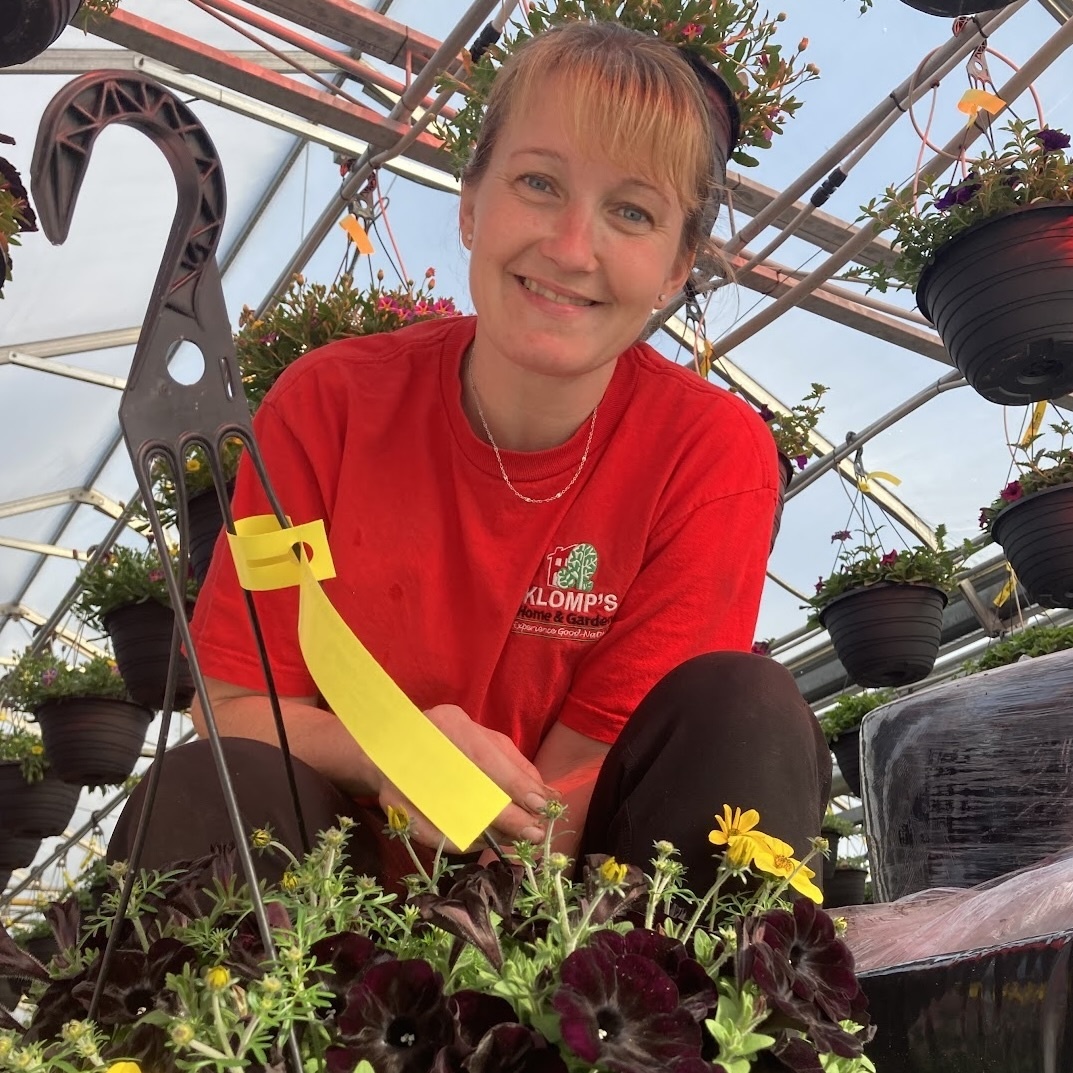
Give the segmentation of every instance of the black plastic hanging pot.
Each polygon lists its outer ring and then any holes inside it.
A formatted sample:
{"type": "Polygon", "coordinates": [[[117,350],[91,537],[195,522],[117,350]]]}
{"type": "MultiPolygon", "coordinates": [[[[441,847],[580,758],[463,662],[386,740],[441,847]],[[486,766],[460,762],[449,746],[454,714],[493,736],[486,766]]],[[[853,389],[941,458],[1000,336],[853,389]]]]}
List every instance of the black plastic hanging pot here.
{"type": "Polygon", "coordinates": [[[50,768],[40,780],[27,782],[17,761],[0,762],[0,814],[3,830],[12,835],[44,837],[63,834],[73,815],[80,795],[80,787],[61,781],[50,768]]]}
{"type": "Polygon", "coordinates": [[[1003,549],[1019,581],[1034,601],[1045,607],[1073,607],[1073,485],[1060,485],[1033,493],[1004,507],[992,522],[992,537],[1003,549]]]}
{"type": "Polygon", "coordinates": [[[867,871],[862,868],[835,868],[829,880],[825,880],[823,891],[823,904],[825,909],[847,906],[863,905],[865,901],[867,885],[867,871]]]}
{"type": "MultiPolygon", "coordinates": [[[[152,599],[119,607],[102,617],[111,639],[118,668],[129,693],[136,703],[155,710],[163,707],[170,656],[174,616],[172,608],[152,599]]],[[[180,710],[189,706],[195,693],[187,659],[180,653],[174,708],[180,710]]]]}
{"type": "Polygon", "coordinates": [[[76,698],[72,697],[49,702],[39,707],[35,713],[52,769],[64,781],[92,787],[120,783],[130,775],[140,754],[153,713],[148,708],[122,700],[97,697],[76,698]]]}
{"type": "Polygon", "coordinates": [[[983,398],[1001,405],[1017,405],[1058,398],[1073,390],[1073,202],[1034,204],[971,226],[942,248],[920,278],[915,297],[922,313],[934,324],[953,363],[983,398]]]}
{"type": "Polygon", "coordinates": [[[860,725],[843,731],[830,743],[830,747],[836,758],[839,770],[853,795],[859,798],[861,794],[860,739],[860,725]]]}
{"type": "MultiPolygon", "coordinates": [[[[215,488],[211,488],[193,495],[188,501],[189,537],[189,559],[193,575],[199,586],[203,584],[208,572],[217,539],[224,525],[223,516],[215,488]]],[[[229,497],[233,490],[233,482],[229,482],[227,489],[229,497]]]]}
{"type": "Polygon", "coordinates": [[[771,547],[773,547],[781,527],[781,522],[784,506],[784,497],[794,472],[793,462],[786,456],[779,451],[778,457],[779,467],[779,493],[776,505],[771,542],[771,547]]]}
{"type": "Polygon", "coordinates": [[[976,14],[987,11],[997,10],[1011,5],[1016,0],[902,0],[902,2],[914,9],[932,15],[950,18],[976,14]]]}
{"type": "Polygon", "coordinates": [[[18,835],[4,833],[0,835],[0,871],[10,872],[16,869],[27,867],[32,864],[36,856],[42,840],[38,836],[18,835]]]}
{"type": "Polygon", "coordinates": [[[46,50],[59,36],[81,6],[81,0],[1,0],[0,5],[0,67],[7,67],[27,62],[46,50]]]}
{"type": "Polygon", "coordinates": [[[862,686],[900,686],[921,680],[931,672],[940,646],[943,610],[947,602],[946,594],[934,586],[885,582],[847,592],[831,600],[819,612],[820,622],[829,632],[837,655],[851,680],[862,686]]]}

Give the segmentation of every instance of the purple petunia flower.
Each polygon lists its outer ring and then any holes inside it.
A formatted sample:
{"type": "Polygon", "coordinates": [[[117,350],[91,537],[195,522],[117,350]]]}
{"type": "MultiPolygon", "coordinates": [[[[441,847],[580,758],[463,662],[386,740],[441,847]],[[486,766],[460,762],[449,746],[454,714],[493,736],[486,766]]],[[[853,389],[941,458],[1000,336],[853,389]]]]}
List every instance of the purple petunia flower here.
{"type": "Polygon", "coordinates": [[[769,422],[775,419],[776,414],[765,405],[761,405],[758,410],[758,414],[764,422],[769,422]]]}
{"type": "Polygon", "coordinates": [[[818,580],[815,586],[815,592],[818,594],[822,592],[825,585],[825,579],[821,576],[818,580]]]}
{"type": "Polygon", "coordinates": [[[831,542],[844,542],[851,539],[851,531],[847,530],[840,530],[832,534],[831,538],[831,542]]]}
{"type": "Polygon", "coordinates": [[[1044,128],[1035,135],[1036,139],[1040,142],[1044,152],[1046,153],[1069,148],[1071,143],[1070,135],[1052,128],[1044,128]]]}
{"type": "Polygon", "coordinates": [[[40,679],[42,685],[48,687],[54,684],[58,677],[58,668],[50,667],[41,672],[40,679]]]}
{"type": "Polygon", "coordinates": [[[1010,502],[1014,502],[1020,500],[1024,495],[1023,488],[1018,480],[1013,480],[1000,493],[1000,497],[1003,501],[1010,502]]]}
{"type": "Polygon", "coordinates": [[[897,549],[895,549],[881,557],[880,562],[881,565],[893,565],[898,560],[898,553],[897,549]]]}
{"type": "Polygon", "coordinates": [[[806,466],[808,462],[808,455],[804,454],[798,454],[794,460],[799,470],[803,470],[806,466]]]}
{"type": "Polygon", "coordinates": [[[767,641],[754,641],[751,648],[752,653],[766,656],[770,656],[771,652],[771,644],[767,641]]]}
{"type": "Polygon", "coordinates": [[[701,1030],[688,1009],[680,1005],[679,991],[672,979],[652,959],[633,953],[617,955],[610,950],[590,947],[575,951],[561,965],[561,985],[551,1001],[559,1015],[563,1045],[582,1061],[616,1073],[661,1073],[676,1060],[701,1057],[701,1030]]]}
{"type": "Polygon", "coordinates": [[[966,180],[955,186],[951,186],[943,195],[936,199],[935,208],[940,211],[946,211],[957,205],[965,205],[979,191],[981,184],[970,175],[966,180]]]}

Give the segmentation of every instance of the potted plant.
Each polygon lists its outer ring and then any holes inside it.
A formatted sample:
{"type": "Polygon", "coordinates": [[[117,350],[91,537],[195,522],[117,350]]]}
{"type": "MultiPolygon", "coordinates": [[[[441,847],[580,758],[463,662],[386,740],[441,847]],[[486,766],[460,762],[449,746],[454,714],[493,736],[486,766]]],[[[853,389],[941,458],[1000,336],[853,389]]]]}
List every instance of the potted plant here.
{"type": "MultiPolygon", "coordinates": [[[[133,701],[157,711],[163,704],[175,622],[161,556],[153,544],[140,549],[117,545],[97,563],[86,567],[78,578],[82,589],[73,610],[87,626],[107,632],[111,640],[120,674],[133,701]]],[[[193,684],[186,658],[180,652],[174,707],[178,710],[188,707],[193,697],[193,684]]],[[[182,612],[187,615],[197,593],[197,583],[189,574],[184,587],[188,605],[182,612]]],[[[168,548],[170,569],[177,570],[178,548],[168,548]]]]}
{"type": "Polygon", "coordinates": [[[827,894],[828,881],[833,874],[841,840],[860,833],[860,824],[849,821],[829,807],[822,822],[820,834],[828,843],[822,866],[822,872],[825,895],[824,901],[826,906],[830,904],[827,894]]]}
{"type": "Polygon", "coordinates": [[[18,710],[33,713],[40,726],[45,752],[56,774],[65,781],[80,785],[95,786],[121,783],[131,773],[142,747],[153,712],[132,700],[114,661],[98,656],[73,665],[47,651],[35,654],[24,653],[0,682],[0,692],[7,703],[18,710]]]}
{"type": "Polygon", "coordinates": [[[885,552],[877,541],[878,531],[861,530],[862,542],[854,547],[846,547],[853,534],[847,530],[836,532],[831,539],[840,543],[839,566],[827,579],[820,577],[809,603],[814,610],[809,620],[828,629],[836,652],[852,681],[863,686],[898,686],[917,681],[929,674],[939,650],[943,613],[959,562],[975,550],[967,539],[959,550],[946,547],[946,527],[942,524],[935,529],[936,546],[918,545],[907,549],[885,552]]]}
{"type": "Polygon", "coordinates": [[[780,469],[780,493],[773,526],[772,547],[780,529],[784,502],[783,498],[796,468],[800,470],[804,469],[814,449],[809,438],[825,408],[820,401],[829,388],[813,381],[810,392],[788,410],[775,412],[766,406],[760,406],[759,414],[769,427],[776,444],[780,469]]]}
{"type": "MultiPolygon", "coordinates": [[[[412,877],[404,904],[346,866],[347,822],[322,833],[310,857],[293,865],[265,901],[279,957],[268,959],[231,853],[201,860],[180,871],[135,876],[129,913],[95,1024],[85,1020],[104,940],[116,914],[116,893],[105,894],[98,911],[83,922],[73,905],[51,914],[63,952],[47,972],[0,933],[0,972],[23,972],[40,982],[25,1028],[10,1021],[0,1035],[0,1052],[25,1073],[43,1073],[42,1052],[59,1068],[104,1070],[110,1062],[132,1062],[158,1073],[187,1069],[282,1069],[289,1038],[303,1070],[420,1073],[435,1069],[584,1073],[596,1067],[625,1073],[712,1068],[741,1073],[783,1054],[799,1069],[837,1061],[840,1073],[873,1071],[861,1048],[871,1034],[851,955],[822,907],[806,864],[781,856],[789,847],[756,831],[757,814],[726,808],[711,836],[721,854],[716,884],[699,897],[685,891],[673,845],[657,842],[650,875],[607,857],[589,857],[581,883],[567,881],[568,859],[529,844],[518,845],[512,862],[459,868],[438,855],[433,866],[412,877]],[[803,895],[791,904],[784,897],[792,887],[803,895]]],[[[409,817],[391,809],[389,829],[408,839],[409,817]]],[[[252,833],[256,847],[274,846],[269,831],[252,833]]]]}
{"type": "Polygon", "coordinates": [[[794,93],[805,83],[819,76],[817,65],[801,61],[809,41],[803,38],[793,51],[772,40],[787,15],[762,13],[756,0],[724,0],[716,5],[707,0],[559,0],[554,4],[541,0],[531,5],[525,26],[513,27],[500,43],[489,45],[469,67],[463,80],[445,78],[441,84],[458,90],[464,102],[453,117],[439,123],[436,129],[453,161],[458,175],[468,162],[482,122],[485,104],[502,60],[530,38],[557,24],[581,20],[612,21],[663,39],[682,49],[702,80],[717,129],[722,154],[717,161],[721,179],[725,179],[727,158],[743,166],[759,165],[751,150],[766,149],[803,102],[794,93]]]}
{"type": "Polygon", "coordinates": [[[837,760],[839,769],[851,791],[857,797],[861,797],[860,744],[860,726],[865,714],[895,699],[891,689],[866,690],[855,694],[842,694],[832,706],[818,716],[820,727],[837,760]]]}
{"type": "Polygon", "coordinates": [[[965,664],[963,673],[967,675],[1006,666],[1024,659],[1030,659],[1073,648],[1073,625],[1057,626],[1039,624],[1019,631],[989,646],[983,654],[965,664]]]}
{"type": "Polygon", "coordinates": [[[1048,607],[1073,607],[1073,451],[1066,447],[1066,440],[1073,432],[1073,426],[1067,419],[1049,426],[1059,438],[1058,448],[1035,448],[1042,434],[1037,433],[1018,446],[1021,456],[1014,454],[1019,475],[1007,484],[989,506],[981,509],[980,524],[1002,548],[1019,580],[1034,601],[1048,607]]]}
{"type": "Polygon", "coordinates": [[[1037,129],[1020,119],[999,128],[1011,138],[1000,150],[982,153],[963,174],[959,163],[953,177],[922,174],[919,182],[900,191],[889,187],[884,197],[863,206],[864,217],[874,220],[877,232],[892,227],[895,258],[851,273],[882,291],[891,285],[915,289],[919,309],[935,326],[955,366],[984,399],[1006,405],[1056,398],[1073,389],[1073,324],[1068,315],[1068,295],[1073,289],[1073,163],[1066,152],[1071,137],[1057,129],[1037,129]]]}
{"type": "Polygon", "coordinates": [[[825,904],[829,909],[866,904],[868,900],[868,858],[866,854],[844,857],[836,861],[830,881],[825,883],[824,894],[825,904]]]}
{"type": "MultiPolygon", "coordinates": [[[[904,4],[924,13],[951,19],[1004,8],[1016,0],[901,0],[904,4]]],[[[873,6],[873,0],[860,0],[860,9],[862,14],[873,6]]]]}
{"type": "Polygon", "coordinates": [[[62,782],[50,768],[40,736],[17,722],[0,729],[0,814],[3,818],[3,828],[7,833],[19,836],[34,836],[39,839],[63,833],[72,817],[80,794],[80,787],[62,782]]]}
{"type": "MultiPolygon", "coordinates": [[[[435,270],[429,267],[419,284],[411,280],[394,287],[384,287],[384,273],[380,270],[373,285],[361,289],[347,273],[330,285],[309,282],[298,273],[278,301],[259,317],[247,306],[242,309],[234,339],[237,359],[251,413],[255,413],[270,388],[288,366],[309,351],[345,338],[389,332],[419,321],[460,315],[452,299],[435,297],[435,270]]],[[[190,562],[196,582],[203,583],[223,521],[208,462],[203,453],[196,449],[186,458],[184,479],[189,511],[190,562]]],[[[165,525],[176,525],[174,479],[159,469],[154,484],[154,501],[165,525]]],[[[228,494],[233,490],[233,481],[241,455],[241,444],[228,440],[221,453],[228,494]]]]}
{"type": "MultiPolygon", "coordinates": [[[[0,156],[0,298],[3,297],[4,284],[11,279],[11,246],[19,246],[18,234],[37,231],[36,218],[30,205],[27,192],[18,171],[9,161],[0,156]]],[[[0,144],[14,145],[14,139],[0,132],[0,144]]],[[[4,30],[0,28],[0,58],[3,52],[5,37],[4,30]]],[[[0,59],[0,67],[4,65],[0,59]]]]}

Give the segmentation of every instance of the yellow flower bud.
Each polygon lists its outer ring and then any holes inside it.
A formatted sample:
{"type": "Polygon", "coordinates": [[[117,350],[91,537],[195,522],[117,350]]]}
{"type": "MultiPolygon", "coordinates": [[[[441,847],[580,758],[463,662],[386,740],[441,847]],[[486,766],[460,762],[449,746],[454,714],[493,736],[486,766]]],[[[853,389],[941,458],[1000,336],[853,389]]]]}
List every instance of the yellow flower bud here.
{"type": "Polygon", "coordinates": [[[411,826],[411,821],[405,808],[401,806],[397,807],[389,805],[386,810],[389,830],[395,834],[400,835],[409,833],[411,826]]]}
{"type": "Polygon", "coordinates": [[[600,886],[611,888],[619,886],[625,881],[627,873],[627,866],[616,861],[614,857],[609,857],[600,866],[598,873],[598,881],[600,886]]]}
{"type": "Polygon", "coordinates": [[[195,1037],[195,1032],[193,1027],[189,1022],[181,1021],[171,1026],[169,1033],[172,1042],[178,1047],[184,1047],[192,1041],[195,1037]]]}
{"type": "Polygon", "coordinates": [[[0,1062],[7,1060],[11,1053],[14,1046],[12,1039],[9,1037],[2,1037],[0,1040],[0,1062]]]}
{"type": "Polygon", "coordinates": [[[550,869],[554,872],[562,872],[570,865],[570,859],[565,854],[559,853],[552,853],[549,857],[547,862],[550,869]]]}
{"type": "Polygon", "coordinates": [[[260,828],[254,830],[251,834],[250,839],[251,847],[259,849],[267,848],[272,843],[272,834],[268,829],[260,828]]]}
{"type": "Polygon", "coordinates": [[[206,970],[205,975],[205,983],[209,990],[214,991],[221,991],[227,989],[231,984],[231,978],[229,970],[223,966],[214,966],[206,970]]]}
{"type": "Polygon", "coordinates": [[[300,878],[297,873],[288,870],[282,876],[280,882],[282,889],[292,893],[298,890],[301,884],[300,878]]]}

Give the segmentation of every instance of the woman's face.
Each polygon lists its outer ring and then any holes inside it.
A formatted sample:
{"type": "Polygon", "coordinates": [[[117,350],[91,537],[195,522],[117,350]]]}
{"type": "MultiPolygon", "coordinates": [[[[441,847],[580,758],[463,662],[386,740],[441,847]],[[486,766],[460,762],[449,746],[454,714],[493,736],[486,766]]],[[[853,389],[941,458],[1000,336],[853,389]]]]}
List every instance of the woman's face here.
{"type": "Polygon", "coordinates": [[[670,295],[683,284],[692,261],[680,252],[684,212],[673,190],[647,179],[642,169],[624,170],[602,154],[599,145],[578,145],[561,117],[567,106],[564,86],[552,82],[539,105],[516,110],[504,125],[481,180],[463,187],[460,211],[462,238],[471,251],[470,288],[478,319],[476,345],[482,358],[511,362],[527,371],[562,377],[582,376],[603,368],[636,341],[660,294],[670,295]]]}

